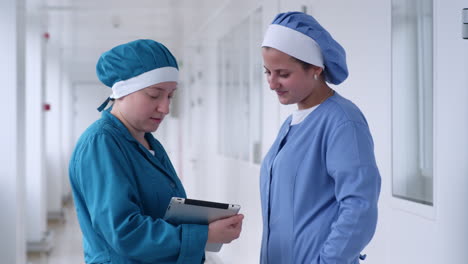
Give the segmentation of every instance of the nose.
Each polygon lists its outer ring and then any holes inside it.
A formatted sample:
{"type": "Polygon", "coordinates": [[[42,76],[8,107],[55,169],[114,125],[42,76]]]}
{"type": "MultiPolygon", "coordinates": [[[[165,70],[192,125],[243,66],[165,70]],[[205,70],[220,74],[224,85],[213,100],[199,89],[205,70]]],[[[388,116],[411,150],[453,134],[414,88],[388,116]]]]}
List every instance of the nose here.
{"type": "Polygon", "coordinates": [[[272,74],[267,78],[271,91],[272,90],[274,90],[279,88],[280,84],[276,76],[272,74]]]}
{"type": "Polygon", "coordinates": [[[170,99],[168,98],[166,98],[162,100],[160,104],[158,104],[157,109],[157,111],[164,114],[165,115],[167,115],[169,113],[170,99]]]}

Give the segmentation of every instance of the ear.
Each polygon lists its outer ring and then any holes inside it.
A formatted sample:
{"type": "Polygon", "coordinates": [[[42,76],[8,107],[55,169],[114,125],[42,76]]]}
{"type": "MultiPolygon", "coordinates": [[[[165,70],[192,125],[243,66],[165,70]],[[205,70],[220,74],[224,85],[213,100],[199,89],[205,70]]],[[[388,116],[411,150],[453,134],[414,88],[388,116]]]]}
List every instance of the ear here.
{"type": "Polygon", "coordinates": [[[323,68],[315,66],[314,66],[310,69],[313,76],[314,80],[316,80],[316,81],[320,79],[320,77],[323,72],[323,68]]]}
{"type": "Polygon", "coordinates": [[[317,67],[314,69],[315,73],[314,74],[318,76],[320,76],[323,72],[323,68],[319,67],[317,67]]]}

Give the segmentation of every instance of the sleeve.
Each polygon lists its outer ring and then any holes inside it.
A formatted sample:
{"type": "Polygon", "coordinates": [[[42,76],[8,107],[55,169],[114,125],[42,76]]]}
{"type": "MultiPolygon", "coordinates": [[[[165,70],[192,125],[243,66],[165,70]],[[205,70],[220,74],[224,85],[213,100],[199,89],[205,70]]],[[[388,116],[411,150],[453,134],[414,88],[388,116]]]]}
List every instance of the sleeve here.
{"type": "Polygon", "coordinates": [[[83,150],[79,167],[77,176],[82,196],[85,201],[93,228],[119,255],[149,263],[169,262],[176,263],[201,263],[204,256],[204,250],[207,239],[208,227],[204,225],[184,225],[174,226],[161,219],[156,219],[142,214],[138,192],[132,183],[133,172],[129,163],[119,148],[118,142],[109,135],[101,134],[90,141],[83,150]]]}
{"type": "Polygon", "coordinates": [[[372,137],[366,124],[348,121],[336,128],[328,142],[326,161],[328,173],[335,181],[335,195],[339,208],[337,219],[332,223],[331,230],[320,252],[320,264],[351,263],[359,257],[361,251],[369,243],[375,232],[377,221],[377,204],[380,191],[381,179],[375,160],[372,137]]]}

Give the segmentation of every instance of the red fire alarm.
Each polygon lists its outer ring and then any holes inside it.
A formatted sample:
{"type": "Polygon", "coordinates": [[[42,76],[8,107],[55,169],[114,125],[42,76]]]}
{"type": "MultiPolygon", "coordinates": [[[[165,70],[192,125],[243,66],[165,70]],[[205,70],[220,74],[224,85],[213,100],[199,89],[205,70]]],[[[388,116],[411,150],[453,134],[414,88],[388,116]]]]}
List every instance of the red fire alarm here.
{"type": "Polygon", "coordinates": [[[50,38],[50,34],[47,32],[46,31],[43,35],[43,37],[47,40],[51,39],[50,38]]]}
{"type": "Polygon", "coordinates": [[[48,103],[44,103],[43,106],[44,111],[50,111],[51,107],[52,106],[48,103]]]}

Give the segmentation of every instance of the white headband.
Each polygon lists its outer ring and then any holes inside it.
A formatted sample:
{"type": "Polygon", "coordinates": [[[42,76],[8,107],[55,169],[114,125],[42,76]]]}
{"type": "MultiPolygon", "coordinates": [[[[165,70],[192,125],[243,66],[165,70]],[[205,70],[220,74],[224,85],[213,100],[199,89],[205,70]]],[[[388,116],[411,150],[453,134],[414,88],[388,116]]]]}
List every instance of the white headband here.
{"type": "Polygon", "coordinates": [[[178,82],[178,72],[177,68],[173,67],[162,67],[143,73],[139,75],[126,80],[123,80],[115,83],[112,87],[112,91],[113,93],[110,97],[114,99],[117,99],[152,85],[164,82],[178,82]]]}
{"type": "Polygon", "coordinates": [[[288,27],[283,26],[276,24],[271,24],[266,31],[262,46],[263,47],[270,47],[274,48],[300,60],[319,67],[324,68],[323,57],[320,47],[315,40],[304,34],[288,27]]]}

